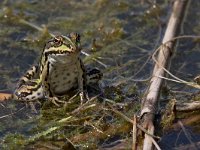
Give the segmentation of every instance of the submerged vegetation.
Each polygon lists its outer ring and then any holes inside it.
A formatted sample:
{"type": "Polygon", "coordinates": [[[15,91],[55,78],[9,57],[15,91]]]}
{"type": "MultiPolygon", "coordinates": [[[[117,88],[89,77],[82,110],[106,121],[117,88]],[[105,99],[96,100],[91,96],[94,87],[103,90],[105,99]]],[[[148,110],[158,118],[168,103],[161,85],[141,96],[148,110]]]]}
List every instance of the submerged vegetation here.
{"type": "MultiPolygon", "coordinates": [[[[82,57],[85,64],[91,66],[96,66],[102,70],[104,74],[100,90],[90,86],[90,100],[80,107],[79,97],[65,103],[62,107],[57,107],[48,102],[44,102],[43,105],[36,104],[38,114],[33,114],[30,109],[23,104],[12,100],[1,103],[1,118],[0,129],[1,143],[0,149],[25,149],[41,148],[86,149],[109,148],[121,143],[128,149],[131,149],[132,123],[128,122],[123,115],[116,114],[116,109],[131,119],[140,110],[140,101],[145,94],[144,92],[148,84],[151,71],[153,66],[150,60],[154,50],[158,47],[163,35],[167,19],[168,12],[172,5],[164,0],[156,3],[152,2],[125,0],[87,0],[83,1],[77,0],[72,1],[68,0],[59,2],[55,1],[21,0],[16,1],[10,0],[5,0],[0,2],[0,17],[1,21],[0,26],[0,86],[3,92],[12,92],[16,85],[17,81],[30,66],[37,62],[44,46],[44,43],[50,38],[51,34],[67,34],[71,32],[80,32],[83,50],[82,57]]],[[[199,59],[199,40],[181,40],[177,49],[176,54],[172,61],[172,73],[190,82],[200,71],[199,59]]],[[[169,99],[187,100],[194,98],[199,99],[199,97],[191,94],[197,92],[190,87],[177,84],[172,82],[168,84],[167,91],[162,93],[162,99],[164,102],[169,99]]],[[[199,17],[199,12],[200,2],[196,2],[196,6],[190,6],[194,10],[189,10],[185,25],[183,28],[185,34],[193,34],[198,35],[200,27],[199,20],[194,19],[199,17]]],[[[177,116],[173,116],[163,124],[171,127],[177,116]]],[[[62,99],[70,99],[66,97],[62,99]]]]}

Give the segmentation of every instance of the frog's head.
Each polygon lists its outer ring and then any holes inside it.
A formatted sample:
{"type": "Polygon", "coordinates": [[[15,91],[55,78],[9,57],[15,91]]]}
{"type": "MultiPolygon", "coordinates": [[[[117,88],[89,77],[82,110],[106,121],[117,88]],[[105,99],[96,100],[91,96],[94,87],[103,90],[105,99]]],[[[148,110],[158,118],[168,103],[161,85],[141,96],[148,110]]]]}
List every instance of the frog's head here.
{"type": "Polygon", "coordinates": [[[45,46],[44,53],[48,55],[49,54],[58,54],[75,53],[79,53],[81,49],[80,39],[80,35],[76,33],[71,33],[67,36],[63,36],[63,35],[56,36],[49,41],[47,43],[45,46]]]}

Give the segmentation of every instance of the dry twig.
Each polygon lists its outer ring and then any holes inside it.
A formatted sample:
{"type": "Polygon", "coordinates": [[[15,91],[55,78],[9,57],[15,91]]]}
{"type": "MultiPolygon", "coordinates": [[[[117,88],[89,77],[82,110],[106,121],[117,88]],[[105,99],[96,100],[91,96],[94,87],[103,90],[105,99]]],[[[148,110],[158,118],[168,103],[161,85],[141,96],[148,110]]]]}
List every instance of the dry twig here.
{"type": "Polygon", "coordinates": [[[132,143],[132,150],[136,150],[137,134],[137,125],[136,127],[137,123],[136,115],[134,115],[133,120],[133,125],[132,138],[133,142],[132,143]]]}
{"type": "MultiPolygon", "coordinates": [[[[146,93],[147,93],[146,98],[145,97],[142,103],[142,105],[141,116],[143,120],[143,126],[147,128],[148,132],[152,134],[154,134],[154,124],[153,126],[154,115],[157,111],[157,105],[161,87],[162,85],[163,79],[159,77],[164,77],[165,75],[165,70],[162,68],[168,68],[168,67],[170,63],[170,59],[173,52],[173,49],[175,45],[175,41],[174,40],[170,42],[169,42],[161,47],[159,50],[159,52],[158,56],[156,60],[158,63],[155,64],[151,79],[149,88],[146,93]]],[[[188,0],[179,0],[174,2],[173,8],[167,27],[162,43],[166,43],[166,42],[171,40],[172,39],[178,34],[184,15],[188,0]]],[[[144,142],[143,145],[143,149],[146,150],[150,150],[153,148],[152,141],[149,137],[149,136],[145,134],[144,142]]]]}

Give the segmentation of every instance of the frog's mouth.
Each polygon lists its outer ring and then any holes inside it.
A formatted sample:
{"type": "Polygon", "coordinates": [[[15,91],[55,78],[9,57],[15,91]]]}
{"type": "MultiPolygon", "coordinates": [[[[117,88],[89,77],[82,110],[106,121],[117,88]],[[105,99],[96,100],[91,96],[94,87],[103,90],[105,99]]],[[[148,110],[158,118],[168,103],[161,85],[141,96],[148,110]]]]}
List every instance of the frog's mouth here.
{"type": "Polygon", "coordinates": [[[70,64],[74,62],[74,61],[78,59],[76,57],[80,56],[72,52],[65,52],[63,53],[55,53],[55,54],[53,53],[48,55],[49,61],[52,63],[66,64],[70,64]]]}
{"type": "Polygon", "coordinates": [[[75,51],[63,50],[55,50],[57,51],[52,50],[52,51],[45,52],[46,57],[47,56],[52,55],[60,55],[58,54],[63,55],[61,54],[65,55],[65,54],[69,55],[73,53],[75,53],[75,51]]]}
{"type": "Polygon", "coordinates": [[[45,51],[44,54],[46,57],[50,55],[68,55],[77,54],[81,51],[76,48],[67,49],[63,49],[51,48],[51,50],[45,51]]]}
{"type": "Polygon", "coordinates": [[[63,50],[55,50],[57,51],[53,50],[45,52],[44,56],[45,54],[45,58],[50,57],[48,56],[55,57],[59,57],[57,58],[62,57],[66,57],[64,58],[68,57],[72,57],[78,55],[76,56],[80,55],[77,53],[81,52],[76,50],[75,51],[71,50],[73,51],[65,50],[61,49],[63,50]]]}

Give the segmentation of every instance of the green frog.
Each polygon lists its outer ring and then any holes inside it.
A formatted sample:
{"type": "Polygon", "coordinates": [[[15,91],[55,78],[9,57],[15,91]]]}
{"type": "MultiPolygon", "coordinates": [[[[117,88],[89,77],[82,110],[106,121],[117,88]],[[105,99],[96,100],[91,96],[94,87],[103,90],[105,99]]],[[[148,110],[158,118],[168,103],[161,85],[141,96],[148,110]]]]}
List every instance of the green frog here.
{"type": "Polygon", "coordinates": [[[61,36],[56,36],[47,42],[42,53],[38,66],[32,66],[19,81],[18,85],[14,93],[14,98],[21,101],[30,102],[36,101],[40,99],[47,99],[51,100],[54,104],[59,106],[60,101],[57,97],[67,94],[67,92],[73,89],[78,89],[80,97],[81,103],[82,104],[84,100],[88,98],[86,86],[91,83],[97,83],[102,77],[101,71],[96,68],[90,69],[86,69],[80,57],[81,50],[80,35],[76,33],[71,33],[67,36],[59,35],[61,36]]]}

